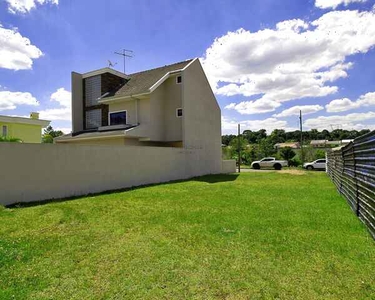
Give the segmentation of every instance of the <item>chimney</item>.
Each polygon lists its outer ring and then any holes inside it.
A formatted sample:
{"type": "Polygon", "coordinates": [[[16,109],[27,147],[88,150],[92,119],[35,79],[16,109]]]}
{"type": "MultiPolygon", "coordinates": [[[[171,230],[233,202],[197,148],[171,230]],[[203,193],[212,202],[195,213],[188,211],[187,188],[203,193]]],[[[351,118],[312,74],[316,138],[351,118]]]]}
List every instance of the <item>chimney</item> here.
{"type": "Polygon", "coordinates": [[[39,119],[39,113],[37,112],[31,112],[30,114],[30,118],[33,119],[39,119]]]}

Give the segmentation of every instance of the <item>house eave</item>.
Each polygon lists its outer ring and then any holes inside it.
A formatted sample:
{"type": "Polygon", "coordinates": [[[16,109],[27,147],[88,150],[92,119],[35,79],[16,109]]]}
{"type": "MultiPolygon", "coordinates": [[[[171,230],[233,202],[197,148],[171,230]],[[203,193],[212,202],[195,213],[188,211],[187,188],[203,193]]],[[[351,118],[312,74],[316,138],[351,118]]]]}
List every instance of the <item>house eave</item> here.
{"type": "Polygon", "coordinates": [[[126,96],[119,96],[109,97],[102,100],[99,100],[98,103],[103,104],[107,104],[117,102],[129,101],[139,99],[143,99],[150,95],[151,93],[149,92],[144,93],[138,94],[126,96]]]}
{"type": "Polygon", "coordinates": [[[43,128],[47,127],[50,123],[52,121],[47,120],[37,119],[32,119],[23,117],[19,117],[15,116],[16,117],[8,116],[2,116],[2,114],[0,117],[0,121],[6,123],[13,123],[31,125],[37,125],[42,127],[43,128]]]}
{"type": "Polygon", "coordinates": [[[130,77],[125,74],[116,70],[106,67],[104,68],[103,68],[95,70],[88,72],[82,74],[82,78],[84,79],[90,77],[103,74],[106,73],[110,73],[119,77],[126,79],[127,79],[130,77]]]}

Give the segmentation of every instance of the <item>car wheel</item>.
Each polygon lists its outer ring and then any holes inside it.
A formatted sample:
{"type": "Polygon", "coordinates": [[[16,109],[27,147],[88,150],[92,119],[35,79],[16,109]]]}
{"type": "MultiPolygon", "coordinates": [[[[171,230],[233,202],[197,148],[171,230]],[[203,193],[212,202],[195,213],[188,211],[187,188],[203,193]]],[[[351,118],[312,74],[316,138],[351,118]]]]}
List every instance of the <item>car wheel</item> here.
{"type": "Polygon", "coordinates": [[[279,165],[278,163],[274,165],[274,169],[277,170],[281,170],[282,167],[280,163],[279,165]]]}
{"type": "Polygon", "coordinates": [[[307,166],[307,168],[306,169],[311,171],[312,170],[315,168],[312,166],[307,166]]]}
{"type": "Polygon", "coordinates": [[[260,169],[260,165],[258,164],[254,164],[253,167],[253,169],[255,169],[259,170],[260,169]]]}

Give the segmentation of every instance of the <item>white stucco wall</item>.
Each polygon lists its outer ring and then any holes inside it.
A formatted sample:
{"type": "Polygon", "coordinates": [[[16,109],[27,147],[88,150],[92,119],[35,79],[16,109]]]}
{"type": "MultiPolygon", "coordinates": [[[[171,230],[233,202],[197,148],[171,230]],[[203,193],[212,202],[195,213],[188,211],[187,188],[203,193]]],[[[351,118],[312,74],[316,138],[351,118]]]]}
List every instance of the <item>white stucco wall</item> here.
{"type": "MultiPolygon", "coordinates": [[[[211,89],[199,60],[194,60],[195,61],[183,71],[182,99],[183,113],[183,138],[184,148],[189,149],[201,149],[205,153],[209,153],[206,158],[207,164],[210,168],[209,173],[216,173],[220,172],[222,167],[221,150],[221,110],[211,89]]],[[[191,165],[192,169],[197,165],[191,165]]]]}
{"type": "Polygon", "coordinates": [[[165,135],[164,137],[165,141],[182,141],[182,117],[176,117],[176,108],[182,108],[182,84],[177,84],[176,81],[177,74],[169,78],[163,83],[164,87],[163,111],[164,115],[164,126],[163,130],[165,135]]]}
{"type": "MultiPolygon", "coordinates": [[[[127,124],[137,124],[137,100],[130,100],[132,101],[128,101],[120,103],[113,103],[108,106],[109,113],[123,111],[125,110],[127,115],[127,124]]],[[[108,126],[110,121],[108,117],[108,126]]]]}
{"type": "Polygon", "coordinates": [[[212,160],[208,159],[210,153],[202,149],[191,150],[179,148],[130,146],[118,145],[85,145],[63,144],[34,144],[0,143],[0,163],[3,176],[0,182],[0,204],[5,205],[21,202],[26,202],[69,197],[135,186],[187,178],[212,173],[212,170],[221,171],[216,169],[212,160]]]}

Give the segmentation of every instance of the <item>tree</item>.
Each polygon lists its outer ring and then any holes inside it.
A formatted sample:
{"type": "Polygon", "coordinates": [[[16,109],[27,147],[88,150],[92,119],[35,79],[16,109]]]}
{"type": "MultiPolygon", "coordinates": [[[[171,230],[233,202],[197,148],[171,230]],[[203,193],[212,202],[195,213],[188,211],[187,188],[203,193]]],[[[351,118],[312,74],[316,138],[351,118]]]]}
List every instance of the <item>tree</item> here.
{"type": "Polygon", "coordinates": [[[43,134],[42,138],[42,142],[45,143],[53,143],[53,139],[57,137],[62,136],[64,133],[60,130],[56,130],[56,132],[50,124],[46,129],[45,128],[43,134]]]}
{"type": "Polygon", "coordinates": [[[232,135],[223,135],[222,138],[222,144],[226,145],[227,147],[230,143],[236,136],[231,134],[232,135]]]}
{"type": "Polygon", "coordinates": [[[260,129],[260,130],[256,132],[257,136],[257,141],[258,143],[262,140],[267,138],[267,134],[265,129],[260,129]]]}
{"type": "Polygon", "coordinates": [[[265,157],[270,156],[276,153],[276,151],[274,147],[274,145],[271,140],[267,138],[268,139],[262,139],[259,144],[258,159],[265,157]]]}
{"type": "Polygon", "coordinates": [[[285,130],[281,129],[274,129],[269,137],[272,143],[274,144],[278,143],[282,143],[286,141],[286,134],[285,130]]]}
{"type": "MultiPolygon", "coordinates": [[[[241,151],[245,150],[248,146],[249,144],[247,140],[247,139],[242,136],[240,138],[240,145],[241,151]]],[[[233,150],[238,152],[238,137],[235,137],[229,144],[229,145],[233,150]]]]}
{"type": "Polygon", "coordinates": [[[326,153],[325,151],[321,149],[317,149],[315,153],[315,159],[324,159],[326,157],[326,153]]]}
{"type": "MultiPolygon", "coordinates": [[[[277,155],[274,145],[279,142],[289,141],[290,142],[299,142],[301,134],[299,130],[288,132],[284,130],[277,129],[267,136],[266,130],[262,129],[257,131],[248,130],[244,130],[241,139],[241,159],[245,164],[264,157],[277,155]]],[[[353,130],[349,131],[347,130],[337,129],[330,132],[327,130],[318,131],[317,129],[312,129],[309,131],[303,131],[303,137],[304,145],[308,145],[311,140],[319,139],[324,140],[329,140],[354,139],[371,131],[369,129],[359,131],[353,130]]],[[[238,159],[238,148],[237,137],[234,135],[222,135],[222,144],[229,146],[227,147],[223,147],[223,157],[227,158],[238,159]]],[[[311,147],[304,147],[304,161],[312,161],[319,158],[324,158],[324,151],[316,151],[316,149],[311,147]]],[[[301,157],[301,151],[297,150],[296,157],[293,158],[294,165],[299,164],[301,157]]]]}
{"type": "Polygon", "coordinates": [[[290,164],[290,162],[296,155],[296,154],[291,147],[287,147],[280,149],[280,154],[283,159],[289,162],[287,163],[290,164]]]}

